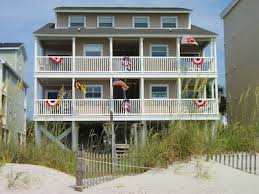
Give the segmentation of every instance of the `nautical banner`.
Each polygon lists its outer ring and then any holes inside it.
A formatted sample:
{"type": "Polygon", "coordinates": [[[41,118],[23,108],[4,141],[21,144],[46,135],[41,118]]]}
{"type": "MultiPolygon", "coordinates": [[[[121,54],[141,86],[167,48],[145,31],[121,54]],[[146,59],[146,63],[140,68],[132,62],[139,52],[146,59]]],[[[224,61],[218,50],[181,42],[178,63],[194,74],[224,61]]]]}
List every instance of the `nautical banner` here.
{"type": "Polygon", "coordinates": [[[131,107],[130,100],[128,99],[124,99],[122,103],[122,106],[124,110],[128,113],[131,112],[131,107]]]}
{"type": "Polygon", "coordinates": [[[207,102],[206,100],[195,100],[194,103],[196,106],[200,108],[206,106],[207,102]]]}
{"type": "Polygon", "coordinates": [[[123,57],[123,58],[121,62],[122,64],[125,68],[126,69],[129,71],[131,70],[131,67],[132,63],[129,57],[130,56],[127,56],[123,57]]]}
{"type": "Polygon", "coordinates": [[[192,62],[197,65],[200,65],[204,63],[205,61],[205,59],[203,58],[192,58],[192,62]]]}
{"type": "Polygon", "coordinates": [[[113,84],[113,86],[117,86],[121,87],[123,91],[127,91],[129,88],[127,84],[121,80],[119,79],[113,78],[112,86],[113,84]]]}
{"type": "Polygon", "coordinates": [[[55,64],[60,64],[62,62],[63,58],[61,57],[50,57],[49,59],[53,62],[57,63],[55,64]]]}
{"type": "Polygon", "coordinates": [[[50,99],[52,100],[48,99],[44,101],[46,102],[45,103],[51,108],[54,109],[61,104],[61,99],[50,99]]]}
{"type": "Polygon", "coordinates": [[[75,87],[81,91],[82,93],[86,94],[87,92],[86,88],[83,84],[76,80],[75,83],[75,87]]]}

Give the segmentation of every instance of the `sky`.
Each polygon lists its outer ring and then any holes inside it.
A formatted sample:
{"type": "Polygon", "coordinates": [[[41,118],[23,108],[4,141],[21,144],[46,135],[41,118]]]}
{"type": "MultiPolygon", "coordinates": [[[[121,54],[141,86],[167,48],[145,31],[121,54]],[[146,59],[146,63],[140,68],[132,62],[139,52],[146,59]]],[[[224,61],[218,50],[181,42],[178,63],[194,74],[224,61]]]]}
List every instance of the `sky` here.
{"type": "Polygon", "coordinates": [[[223,21],[219,15],[222,11],[232,0],[111,0],[113,1],[105,0],[0,0],[0,42],[24,42],[28,56],[28,60],[26,64],[25,73],[25,79],[30,87],[28,91],[28,117],[32,117],[33,109],[33,81],[34,59],[34,39],[33,32],[35,31],[47,23],[54,22],[54,14],[53,9],[58,6],[120,6],[125,7],[132,6],[137,7],[135,6],[176,7],[181,7],[188,8],[193,10],[192,17],[192,24],[205,28],[218,34],[217,41],[218,64],[219,78],[219,84],[225,87],[225,75],[224,52],[224,44],[223,21]]]}

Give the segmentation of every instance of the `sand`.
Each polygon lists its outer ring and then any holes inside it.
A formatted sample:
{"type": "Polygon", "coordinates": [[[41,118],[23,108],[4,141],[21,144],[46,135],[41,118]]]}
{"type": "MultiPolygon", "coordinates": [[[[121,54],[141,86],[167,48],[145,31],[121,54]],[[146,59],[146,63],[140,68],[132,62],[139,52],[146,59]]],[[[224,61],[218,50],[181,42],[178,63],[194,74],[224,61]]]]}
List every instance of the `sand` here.
{"type": "MultiPolygon", "coordinates": [[[[186,194],[255,194],[259,193],[259,176],[246,173],[220,164],[213,162],[195,161],[183,164],[176,164],[166,169],[151,170],[140,175],[124,177],[89,188],[85,189],[83,193],[90,194],[104,193],[107,194],[186,194]]],[[[0,194],[62,194],[66,194],[79,193],[74,191],[73,187],[75,183],[75,178],[71,176],[46,167],[22,164],[8,164],[0,169],[0,194]],[[19,176],[16,181],[12,181],[17,175],[19,176]]]]}

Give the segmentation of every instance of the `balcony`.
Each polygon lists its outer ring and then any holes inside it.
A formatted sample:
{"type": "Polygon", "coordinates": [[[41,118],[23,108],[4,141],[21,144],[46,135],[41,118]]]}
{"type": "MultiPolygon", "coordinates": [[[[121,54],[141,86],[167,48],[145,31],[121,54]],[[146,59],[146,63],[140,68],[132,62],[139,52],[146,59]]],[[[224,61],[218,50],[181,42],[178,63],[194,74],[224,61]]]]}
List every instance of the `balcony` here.
{"type": "Polygon", "coordinates": [[[49,56],[37,56],[36,72],[39,73],[43,72],[48,73],[62,72],[71,73],[91,73],[93,72],[97,73],[101,72],[124,73],[185,73],[206,73],[210,74],[216,72],[215,59],[214,57],[198,57],[200,58],[182,57],[179,58],[175,57],[130,57],[126,60],[125,57],[111,57],[107,56],[101,57],[73,57],[69,56],[61,57],[62,61],[58,63],[52,61],[49,56]],[[194,60],[202,62],[198,65],[194,60]]]}
{"type": "Polygon", "coordinates": [[[217,116],[217,105],[215,99],[206,99],[206,105],[202,107],[195,106],[194,99],[145,99],[143,101],[140,99],[130,99],[130,109],[127,111],[123,105],[123,100],[96,99],[88,100],[90,99],[66,99],[62,100],[61,104],[54,109],[51,109],[46,103],[44,99],[36,100],[35,112],[34,116],[42,118],[44,120],[48,118],[53,119],[57,116],[64,118],[71,118],[84,120],[96,118],[99,118],[99,120],[109,120],[110,109],[113,109],[114,116],[114,120],[121,118],[121,119],[138,120],[141,118],[147,118],[151,120],[156,120],[160,116],[164,120],[170,120],[176,118],[180,119],[185,117],[198,119],[202,120],[217,116]]]}

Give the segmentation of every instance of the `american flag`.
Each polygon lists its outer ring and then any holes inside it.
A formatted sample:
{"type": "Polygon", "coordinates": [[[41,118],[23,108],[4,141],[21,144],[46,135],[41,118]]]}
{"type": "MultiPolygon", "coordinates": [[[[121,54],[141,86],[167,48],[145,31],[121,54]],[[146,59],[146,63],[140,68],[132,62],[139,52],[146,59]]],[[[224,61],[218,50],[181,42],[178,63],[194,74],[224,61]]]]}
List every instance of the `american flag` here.
{"type": "Polygon", "coordinates": [[[188,44],[197,45],[198,47],[198,44],[195,39],[194,37],[186,36],[188,37],[183,37],[183,44],[188,44]]]}
{"type": "Polygon", "coordinates": [[[124,90],[122,91],[127,91],[129,88],[127,84],[119,79],[113,78],[113,82],[112,85],[115,86],[119,86],[124,90]]]}
{"type": "Polygon", "coordinates": [[[122,103],[122,105],[125,111],[128,113],[131,111],[131,107],[130,100],[128,99],[124,99],[122,103]]]}

